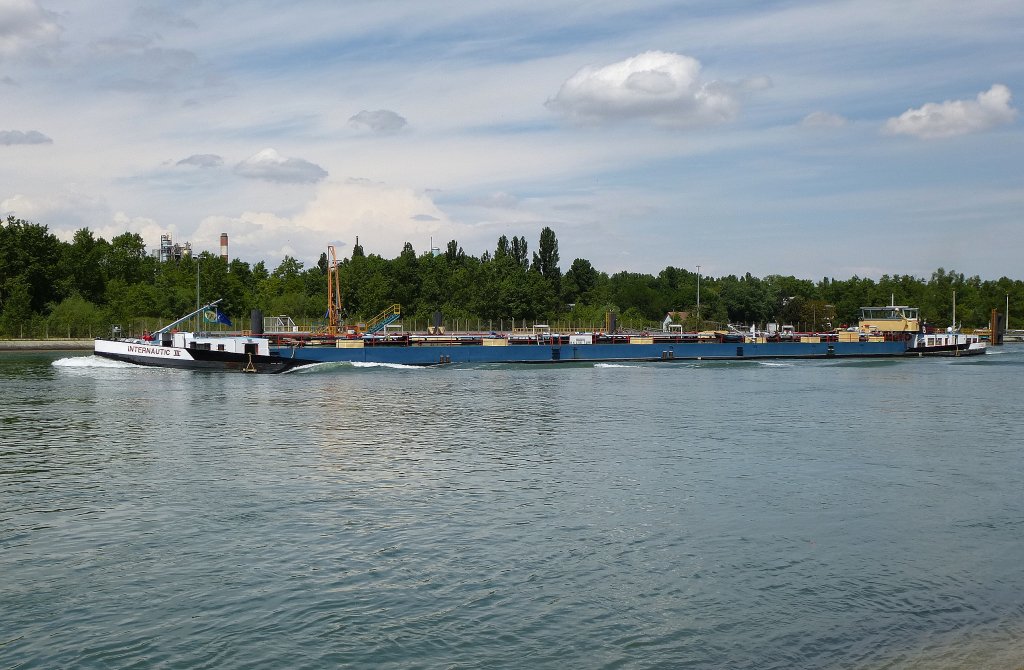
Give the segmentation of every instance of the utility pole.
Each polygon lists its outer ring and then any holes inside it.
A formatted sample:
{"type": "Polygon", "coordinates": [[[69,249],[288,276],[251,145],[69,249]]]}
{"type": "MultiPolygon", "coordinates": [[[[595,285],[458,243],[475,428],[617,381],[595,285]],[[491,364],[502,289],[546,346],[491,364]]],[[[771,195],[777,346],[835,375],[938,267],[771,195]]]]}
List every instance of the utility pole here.
{"type": "MultiPolygon", "coordinates": [[[[196,288],[196,294],[197,298],[196,309],[199,310],[201,304],[200,301],[200,258],[197,254],[196,259],[196,271],[197,275],[196,288]]],[[[201,320],[197,312],[195,332],[198,333],[201,328],[201,320]]]]}
{"type": "Polygon", "coordinates": [[[700,290],[701,270],[701,266],[697,264],[697,302],[696,306],[697,318],[697,330],[700,331],[701,318],[700,317],[700,290]]]}

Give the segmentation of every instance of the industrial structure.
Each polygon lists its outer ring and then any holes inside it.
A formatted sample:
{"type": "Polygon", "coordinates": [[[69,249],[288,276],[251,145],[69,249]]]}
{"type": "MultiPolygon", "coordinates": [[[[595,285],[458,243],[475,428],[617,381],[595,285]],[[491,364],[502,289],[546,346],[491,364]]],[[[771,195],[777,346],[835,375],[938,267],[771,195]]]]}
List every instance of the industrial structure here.
{"type": "Polygon", "coordinates": [[[170,233],[161,235],[160,242],[160,247],[158,251],[158,257],[159,261],[164,262],[172,260],[179,261],[185,256],[191,256],[192,253],[190,241],[183,244],[174,244],[170,233]]]}
{"type": "MultiPolygon", "coordinates": [[[[160,246],[157,252],[157,256],[160,262],[172,261],[180,261],[184,256],[192,257],[192,251],[191,242],[178,243],[174,243],[170,233],[160,235],[160,246]]],[[[229,242],[227,233],[221,233],[220,238],[220,257],[225,263],[229,263],[229,242]]]]}

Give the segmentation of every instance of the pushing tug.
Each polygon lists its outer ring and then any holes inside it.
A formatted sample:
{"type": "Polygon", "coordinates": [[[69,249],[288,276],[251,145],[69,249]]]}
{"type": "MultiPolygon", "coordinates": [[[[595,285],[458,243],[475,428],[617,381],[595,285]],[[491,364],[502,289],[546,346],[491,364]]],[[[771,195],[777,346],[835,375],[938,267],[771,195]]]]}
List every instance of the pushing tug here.
{"type": "Polygon", "coordinates": [[[94,352],[97,356],[145,366],[259,373],[280,373],[302,364],[294,359],[285,359],[270,350],[270,340],[260,337],[206,334],[174,331],[175,327],[199,314],[212,311],[216,319],[223,315],[216,306],[222,301],[218,300],[204,306],[151,334],[147,334],[142,338],[97,338],[94,343],[94,352]]]}

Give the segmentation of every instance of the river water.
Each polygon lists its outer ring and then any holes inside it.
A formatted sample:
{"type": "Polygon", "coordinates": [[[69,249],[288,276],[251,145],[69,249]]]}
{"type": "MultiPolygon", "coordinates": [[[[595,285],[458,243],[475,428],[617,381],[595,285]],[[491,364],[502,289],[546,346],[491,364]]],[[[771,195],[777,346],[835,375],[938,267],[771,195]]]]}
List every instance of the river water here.
{"type": "Polygon", "coordinates": [[[1007,346],[970,359],[720,362],[620,365],[484,366],[423,369],[327,365],[274,377],[139,368],[66,353],[0,354],[0,668],[1021,668],[1024,660],[1024,447],[1019,416],[1024,347],[1007,346]]]}

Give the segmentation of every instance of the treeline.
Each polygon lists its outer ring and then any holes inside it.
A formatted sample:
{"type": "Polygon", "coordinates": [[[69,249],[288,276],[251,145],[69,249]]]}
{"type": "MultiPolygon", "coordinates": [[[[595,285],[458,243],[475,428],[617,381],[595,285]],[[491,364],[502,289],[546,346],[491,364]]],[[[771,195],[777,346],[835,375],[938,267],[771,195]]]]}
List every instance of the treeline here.
{"type": "MultiPolygon", "coordinates": [[[[358,241],[338,269],[347,320],[369,319],[393,303],[401,304],[405,321],[425,325],[437,311],[449,322],[492,328],[545,321],[552,324],[603,325],[606,312],[617,312],[621,324],[637,328],[653,328],[670,312],[686,313],[677,319],[687,328],[737,323],[787,322],[802,330],[828,329],[856,322],[860,306],[891,303],[918,306],[929,323],[941,326],[951,323],[954,290],[957,320],[966,327],[985,326],[992,309],[1004,310],[1007,298],[1024,312],[1024,283],[1006,278],[990,281],[939,268],[927,280],[907,275],[813,281],[783,275],[706,277],[683,268],[667,267],[656,275],[626,272],[608,274],[577,258],[562,272],[555,233],[545,227],[532,254],[524,237],[499,237],[495,249],[478,256],[467,255],[454,239],[441,253],[417,253],[409,242],[395,259],[365,253],[358,241]]],[[[258,308],[268,315],[287,315],[307,323],[323,322],[327,306],[327,253],[311,268],[288,255],[272,270],[263,261],[251,265],[238,259],[227,262],[211,252],[163,262],[148,253],[141,235],[126,232],[108,241],[83,228],[67,243],[55,237],[46,226],[11,217],[0,223],[0,337],[93,336],[109,332],[112,323],[134,333],[159,326],[195,309],[198,288],[202,302],[223,297],[222,308],[244,329],[251,309],[258,308]]],[[[1011,317],[1011,327],[1024,324],[1024,313],[1011,317]]]]}

